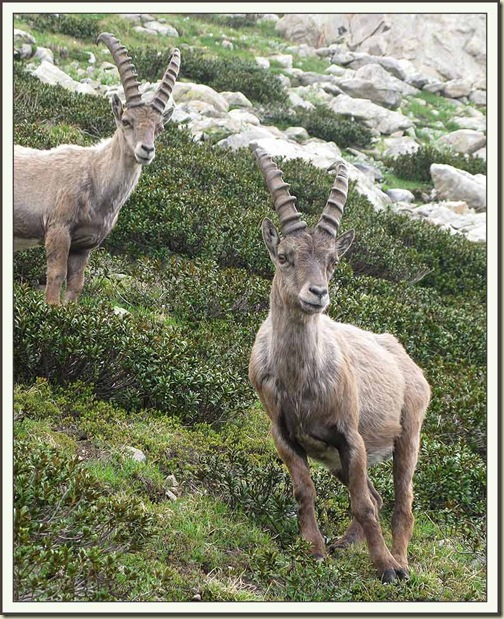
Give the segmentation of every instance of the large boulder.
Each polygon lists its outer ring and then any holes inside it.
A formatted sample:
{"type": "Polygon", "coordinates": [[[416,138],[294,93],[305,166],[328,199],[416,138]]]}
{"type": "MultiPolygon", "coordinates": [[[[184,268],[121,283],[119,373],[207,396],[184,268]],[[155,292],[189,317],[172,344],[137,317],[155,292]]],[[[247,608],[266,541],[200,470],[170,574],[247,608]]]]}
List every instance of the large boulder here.
{"type": "Polygon", "coordinates": [[[200,84],[196,84],[188,82],[176,82],[173,91],[173,97],[177,103],[194,100],[204,101],[214,106],[215,109],[222,112],[227,112],[229,108],[229,104],[225,97],[224,97],[208,86],[200,84]]]}
{"type": "Polygon", "coordinates": [[[433,181],[437,196],[441,199],[446,200],[463,200],[472,208],[479,212],[486,211],[486,177],[480,174],[474,175],[446,164],[435,164],[431,164],[430,173],[433,181]]]}
{"type": "Polygon", "coordinates": [[[328,104],[331,109],[336,113],[351,118],[364,121],[367,125],[383,134],[389,135],[397,131],[408,129],[414,125],[411,119],[398,112],[389,110],[375,104],[368,99],[354,98],[348,95],[341,94],[332,99],[328,104]]]}

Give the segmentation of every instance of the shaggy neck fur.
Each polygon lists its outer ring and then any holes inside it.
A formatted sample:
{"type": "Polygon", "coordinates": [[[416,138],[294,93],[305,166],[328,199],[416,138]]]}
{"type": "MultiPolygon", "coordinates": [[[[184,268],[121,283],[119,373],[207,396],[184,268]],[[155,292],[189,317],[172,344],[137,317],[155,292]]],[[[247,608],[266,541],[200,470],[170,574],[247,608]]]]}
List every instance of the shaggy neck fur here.
{"type": "Polygon", "coordinates": [[[276,369],[277,376],[285,386],[294,391],[300,390],[308,382],[314,379],[318,371],[319,362],[322,357],[320,349],[320,314],[307,314],[298,307],[291,306],[286,302],[281,290],[280,278],[275,274],[270,297],[270,316],[272,324],[272,354],[276,369]]]}

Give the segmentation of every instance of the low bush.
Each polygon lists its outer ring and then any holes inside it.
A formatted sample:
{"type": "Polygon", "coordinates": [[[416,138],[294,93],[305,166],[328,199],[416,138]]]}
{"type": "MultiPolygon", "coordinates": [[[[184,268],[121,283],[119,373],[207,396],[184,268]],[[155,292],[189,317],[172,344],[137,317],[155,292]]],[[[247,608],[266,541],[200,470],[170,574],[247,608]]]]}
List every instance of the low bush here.
{"type": "Polygon", "coordinates": [[[189,422],[204,421],[219,423],[226,419],[230,413],[246,407],[251,401],[250,388],[227,366],[222,366],[218,358],[209,357],[208,363],[202,363],[196,350],[187,340],[188,331],[142,315],[126,317],[116,316],[110,304],[99,301],[88,307],[84,304],[62,308],[48,306],[39,294],[30,290],[24,285],[15,289],[14,336],[14,372],[16,382],[29,383],[41,376],[61,385],[77,380],[92,385],[98,397],[110,400],[128,409],[152,407],[189,422]]]}
{"type": "Polygon", "coordinates": [[[77,15],[67,14],[41,13],[35,14],[26,14],[22,16],[35,30],[57,33],[67,35],[79,39],[90,39],[94,41],[102,30],[100,24],[101,16],[81,14],[77,15]]]}
{"type": "Polygon", "coordinates": [[[310,110],[292,109],[282,106],[268,107],[262,110],[261,116],[264,124],[271,124],[284,127],[293,126],[300,126],[305,128],[310,136],[334,142],[341,148],[353,147],[364,148],[370,146],[372,139],[372,133],[369,128],[355,121],[351,121],[339,116],[324,104],[319,104],[310,110]]]}
{"type": "Polygon", "coordinates": [[[446,164],[473,174],[486,174],[486,163],[482,158],[454,152],[448,149],[441,149],[433,145],[423,145],[414,153],[406,154],[384,159],[384,164],[393,170],[394,174],[398,177],[406,180],[421,181],[431,181],[430,167],[433,163],[440,164],[446,164]]]}
{"type": "MultiPolygon", "coordinates": [[[[201,51],[185,48],[182,51],[182,59],[179,79],[184,79],[206,85],[218,91],[240,91],[252,101],[262,103],[279,102],[285,99],[285,92],[279,79],[272,73],[253,62],[237,58],[213,58],[205,56],[201,51]]],[[[152,47],[143,47],[130,50],[135,65],[142,78],[156,82],[165,70],[169,60],[170,52],[162,52],[152,47]]]]}

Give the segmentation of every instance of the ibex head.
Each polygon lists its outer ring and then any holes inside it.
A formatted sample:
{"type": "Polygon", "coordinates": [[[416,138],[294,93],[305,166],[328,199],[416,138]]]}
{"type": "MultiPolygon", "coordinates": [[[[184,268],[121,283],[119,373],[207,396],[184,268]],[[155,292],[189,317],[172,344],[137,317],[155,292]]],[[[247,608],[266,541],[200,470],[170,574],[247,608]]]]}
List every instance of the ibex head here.
{"type": "Polygon", "coordinates": [[[173,108],[165,109],[180,69],[180,51],[175,48],[172,53],[168,66],[160,85],[151,102],[147,104],[142,101],[136,71],[125,47],[110,33],[101,33],[97,39],[97,44],[101,41],[107,45],[118,69],[126,100],[124,108],[119,97],[115,93],[111,100],[112,108],[117,126],[123,135],[124,141],[134,157],[139,164],[148,164],[152,162],[155,156],[155,149],[154,142],[173,112],[173,108]]]}
{"type": "Polygon", "coordinates": [[[313,230],[309,229],[296,208],[296,199],[288,190],[289,185],[282,180],[282,173],[267,153],[257,147],[254,153],[274,202],[275,209],[279,216],[282,238],[270,219],[265,219],[262,224],[263,238],[275,268],[275,277],[283,302],[291,308],[299,310],[306,314],[314,314],[323,312],[329,304],[329,295],[328,284],[337,263],[350,246],[354,238],[354,230],[349,230],[337,238],[337,233],[347,195],[348,187],[346,167],[342,162],[339,166],[335,181],[318,224],[313,230]]]}

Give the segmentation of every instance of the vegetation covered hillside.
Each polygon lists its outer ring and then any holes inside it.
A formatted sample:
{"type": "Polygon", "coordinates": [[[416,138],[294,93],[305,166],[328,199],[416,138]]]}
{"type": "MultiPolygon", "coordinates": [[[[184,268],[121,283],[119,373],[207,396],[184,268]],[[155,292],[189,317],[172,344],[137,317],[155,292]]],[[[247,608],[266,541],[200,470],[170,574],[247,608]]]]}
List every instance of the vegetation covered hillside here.
{"type": "MultiPolygon", "coordinates": [[[[156,143],[156,160],[144,170],[139,184],[121,212],[116,228],[92,257],[80,304],[54,308],[43,301],[45,267],[42,249],[17,253],[14,262],[14,421],[15,443],[14,592],[18,601],[479,601],[486,600],[486,247],[388,210],[378,211],[351,186],[341,230],[356,230],[356,240],[332,279],[330,317],[371,330],[394,333],[425,372],[433,391],[414,485],[416,526],[410,549],[411,581],[386,587],[377,580],[365,546],[345,550],[321,563],[306,558],[304,545],[298,538],[291,481],[273,446],[268,421],[247,379],[248,359],[256,331],[267,314],[272,270],[260,233],[261,219],[272,214],[271,201],[249,148],[230,152],[209,142],[195,142],[188,130],[172,121],[156,143]]],[[[42,149],[69,142],[87,146],[113,134],[114,123],[108,99],[69,92],[60,87],[45,85],[24,70],[24,60],[14,66],[14,142],[42,149]]],[[[151,39],[126,29],[118,16],[80,16],[64,32],[47,22],[18,22],[65,59],[79,53],[81,41],[92,42],[96,30],[116,33],[134,54],[151,39]]],[[[317,221],[330,190],[332,176],[300,159],[280,163],[309,225],[317,221]]],[[[175,16],[195,50],[218,56],[208,34],[215,27],[237,36],[246,32],[249,47],[235,45],[243,62],[246,49],[276,44],[272,27],[229,23],[216,25],[202,18],[175,16]]],[[[326,471],[314,463],[318,519],[327,539],[337,538],[349,523],[348,492],[326,471]]],[[[393,499],[392,466],[390,461],[370,471],[373,482],[384,499],[382,523],[388,542],[393,499]]],[[[243,72],[241,89],[257,87],[257,74],[243,72]]],[[[222,81],[232,65],[220,67],[222,81]]]]}

